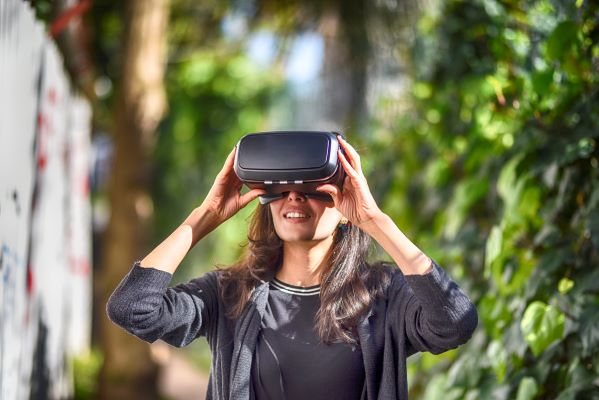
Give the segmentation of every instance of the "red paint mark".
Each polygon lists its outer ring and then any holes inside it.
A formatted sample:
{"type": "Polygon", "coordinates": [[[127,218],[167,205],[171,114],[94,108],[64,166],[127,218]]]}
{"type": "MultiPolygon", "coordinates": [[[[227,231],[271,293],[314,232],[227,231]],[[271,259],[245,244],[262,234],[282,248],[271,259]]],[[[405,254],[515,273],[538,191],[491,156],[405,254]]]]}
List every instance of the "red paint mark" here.
{"type": "Polygon", "coordinates": [[[27,293],[28,295],[32,295],[34,287],[34,280],[31,265],[28,265],[27,269],[26,286],[27,293]]]}
{"type": "Polygon", "coordinates": [[[46,140],[45,138],[48,133],[50,133],[49,124],[47,118],[42,112],[38,113],[37,123],[39,128],[38,131],[38,147],[37,162],[39,170],[44,170],[47,165],[47,161],[46,140]]]}
{"type": "Polygon", "coordinates": [[[56,88],[52,87],[51,86],[48,90],[48,99],[50,103],[50,104],[55,105],[57,102],[58,97],[56,88]]]}
{"type": "Polygon", "coordinates": [[[53,37],[55,37],[66,28],[72,19],[77,16],[86,12],[91,5],[92,1],[90,0],[82,0],[82,1],[69,8],[57,18],[53,21],[51,25],[49,30],[49,34],[53,37]]]}
{"type": "Polygon", "coordinates": [[[81,264],[81,266],[80,271],[83,276],[89,276],[91,272],[91,266],[89,262],[85,261],[81,264]]]}
{"type": "Polygon", "coordinates": [[[81,276],[86,277],[90,274],[91,270],[91,266],[87,259],[71,257],[70,260],[70,270],[73,275],[77,275],[81,276]]]}
{"type": "Polygon", "coordinates": [[[41,113],[38,113],[37,123],[39,128],[42,129],[46,128],[47,126],[47,121],[44,115],[40,112],[41,113]]]}
{"type": "Polygon", "coordinates": [[[38,120],[38,127],[40,132],[46,134],[52,134],[52,126],[50,122],[51,121],[43,111],[38,114],[37,122],[38,120]]]}
{"type": "Polygon", "coordinates": [[[47,164],[47,157],[45,153],[40,152],[39,156],[38,157],[38,168],[39,170],[43,170],[46,168],[47,164]]]}
{"type": "Polygon", "coordinates": [[[42,137],[43,135],[40,133],[38,145],[38,154],[37,159],[38,169],[43,171],[46,168],[47,164],[47,154],[46,150],[45,141],[42,137]]]}

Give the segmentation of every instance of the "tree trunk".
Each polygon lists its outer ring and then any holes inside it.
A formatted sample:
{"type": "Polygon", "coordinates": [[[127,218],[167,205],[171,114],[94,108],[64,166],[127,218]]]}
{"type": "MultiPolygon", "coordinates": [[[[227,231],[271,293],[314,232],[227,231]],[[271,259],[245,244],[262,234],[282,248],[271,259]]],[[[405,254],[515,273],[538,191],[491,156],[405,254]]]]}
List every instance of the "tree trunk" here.
{"type": "Polygon", "coordinates": [[[158,369],[150,354],[149,345],[128,334],[108,320],[104,310],[108,298],[119,282],[131,267],[134,260],[143,258],[147,249],[149,221],[152,214],[152,203],[148,194],[149,178],[149,155],[153,145],[155,128],[165,112],[165,97],[163,83],[165,59],[166,31],[168,20],[168,0],[130,0],[128,4],[121,82],[114,108],[115,132],[112,169],[108,188],[111,212],[110,220],[105,234],[100,273],[100,297],[99,312],[101,316],[102,342],[104,353],[104,362],[100,379],[100,399],[157,399],[156,380],[158,369]]]}
{"type": "Polygon", "coordinates": [[[350,130],[358,134],[361,130],[365,111],[366,81],[370,50],[366,26],[367,18],[367,5],[366,0],[356,0],[349,2],[339,1],[331,1],[322,17],[319,30],[324,39],[325,43],[323,70],[323,79],[324,119],[332,122],[344,131],[350,130]]]}

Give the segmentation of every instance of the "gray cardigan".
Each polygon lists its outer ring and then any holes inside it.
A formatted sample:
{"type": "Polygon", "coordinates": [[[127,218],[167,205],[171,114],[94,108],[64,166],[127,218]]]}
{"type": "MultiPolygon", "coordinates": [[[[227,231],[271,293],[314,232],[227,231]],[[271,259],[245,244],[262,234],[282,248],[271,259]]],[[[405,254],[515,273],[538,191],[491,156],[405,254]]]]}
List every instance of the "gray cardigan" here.
{"type": "MultiPolygon", "coordinates": [[[[268,281],[258,285],[234,327],[227,321],[223,304],[219,299],[218,272],[214,270],[188,282],[168,288],[172,274],[152,268],[142,268],[137,261],[112,294],[107,304],[107,313],[112,321],[144,341],[151,342],[160,339],[174,346],[183,347],[201,335],[206,337],[212,353],[211,371],[208,386],[207,399],[224,400],[253,399],[250,374],[254,350],[269,292],[268,281]]],[[[408,399],[406,358],[420,350],[439,354],[469,341],[478,323],[477,309],[458,286],[434,260],[433,270],[424,275],[403,275],[398,267],[394,267],[392,278],[385,297],[374,302],[369,313],[358,326],[358,334],[364,361],[367,399],[408,399]]]]}

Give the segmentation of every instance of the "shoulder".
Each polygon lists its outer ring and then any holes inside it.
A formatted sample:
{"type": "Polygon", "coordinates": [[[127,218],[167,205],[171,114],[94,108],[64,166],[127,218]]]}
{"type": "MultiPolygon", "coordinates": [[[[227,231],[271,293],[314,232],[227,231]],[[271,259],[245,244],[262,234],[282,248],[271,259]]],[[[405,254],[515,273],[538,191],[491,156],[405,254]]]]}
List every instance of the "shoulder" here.
{"type": "Polygon", "coordinates": [[[177,291],[182,291],[190,293],[205,293],[209,295],[217,295],[219,287],[219,271],[215,270],[210,271],[206,272],[200,276],[192,279],[184,283],[178,284],[172,288],[177,291]]]}
{"type": "Polygon", "coordinates": [[[371,294],[376,295],[373,297],[381,297],[385,298],[401,296],[409,296],[412,291],[408,281],[411,279],[428,279],[420,276],[413,278],[411,276],[406,277],[399,267],[395,263],[386,261],[378,261],[366,265],[363,271],[362,278],[371,294]]]}
{"type": "Polygon", "coordinates": [[[454,283],[451,279],[440,265],[435,260],[431,259],[432,263],[432,269],[424,274],[416,274],[406,275],[396,266],[392,267],[390,284],[388,290],[389,295],[413,296],[415,290],[422,292],[429,292],[435,288],[442,288],[454,283]]]}
{"type": "Polygon", "coordinates": [[[204,273],[198,277],[191,279],[190,282],[194,282],[199,284],[203,284],[218,285],[220,273],[220,271],[216,270],[212,270],[204,273]]]}

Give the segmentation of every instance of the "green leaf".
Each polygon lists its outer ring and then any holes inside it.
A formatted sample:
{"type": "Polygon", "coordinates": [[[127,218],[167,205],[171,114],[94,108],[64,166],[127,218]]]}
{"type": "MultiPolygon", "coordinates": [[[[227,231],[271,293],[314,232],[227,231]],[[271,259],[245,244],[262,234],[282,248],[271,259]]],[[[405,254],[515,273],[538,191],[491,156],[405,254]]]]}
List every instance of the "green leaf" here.
{"type": "Polygon", "coordinates": [[[507,370],[507,360],[508,358],[507,353],[501,342],[497,340],[493,340],[489,345],[487,351],[487,356],[497,376],[499,382],[503,382],[505,378],[507,370]]]}
{"type": "Polygon", "coordinates": [[[549,345],[563,337],[565,320],[564,314],[554,307],[538,300],[530,303],[525,311],[520,325],[521,331],[526,341],[529,345],[534,355],[537,356],[543,352],[549,345]]]}
{"type": "MultiPolygon", "coordinates": [[[[535,264],[533,257],[530,251],[520,253],[516,253],[514,258],[504,265],[501,278],[501,284],[499,288],[502,293],[508,294],[513,293],[519,290],[529,281],[530,277],[534,270],[535,264]]],[[[499,271],[494,273],[499,274],[499,271]]]]}
{"type": "Polygon", "coordinates": [[[543,96],[550,92],[551,86],[553,82],[554,76],[554,69],[550,68],[550,69],[539,71],[535,71],[532,75],[531,82],[532,80],[532,85],[534,90],[539,96],[543,96]]]}
{"type": "Polygon", "coordinates": [[[540,247],[553,248],[555,243],[561,238],[561,233],[558,227],[552,224],[551,221],[546,221],[534,238],[534,245],[540,247]]]}
{"type": "Polygon", "coordinates": [[[547,55],[550,59],[557,60],[562,59],[564,55],[575,43],[578,30],[578,27],[576,23],[572,21],[564,21],[558,25],[550,35],[547,41],[547,55]]]}
{"type": "Polygon", "coordinates": [[[580,333],[582,345],[582,356],[587,357],[596,352],[599,347],[599,307],[595,306],[591,306],[582,313],[580,320],[580,333]]]}
{"type": "Polygon", "coordinates": [[[521,160],[521,156],[516,156],[505,164],[500,173],[497,183],[497,190],[504,203],[503,220],[510,224],[518,221],[522,217],[519,213],[519,209],[521,202],[522,192],[527,180],[526,176],[518,177],[516,169],[521,160]]]}
{"type": "Polygon", "coordinates": [[[599,250],[599,186],[596,181],[592,183],[595,187],[588,202],[588,214],[586,221],[586,228],[590,234],[590,238],[595,248],[599,250]]]}
{"type": "Polygon", "coordinates": [[[489,279],[491,275],[491,270],[490,268],[492,264],[499,256],[501,254],[503,238],[503,229],[499,226],[494,226],[491,231],[486,243],[485,272],[485,278],[489,279]]]}
{"type": "Polygon", "coordinates": [[[574,281],[564,277],[559,281],[558,286],[558,291],[563,294],[567,293],[572,289],[574,285],[574,281]]]}
{"type": "Polygon", "coordinates": [[[518,389],[517,396],[517,400],[529,400],[534,399],[538,392],[539,388],[534,378],[530,377],[524,377],[520,382],[518,389]]]}
{"type": "Polygon", "coordinates": [[[183,67],[180,74],[180,79],[183,85],[193,86],[205,84],[213,78],[216,72],[217,66],[213,57],[205,54],[197,54],[189,61],[183,67]]]}
{"type": "Polygon", "coordinates": [[[447,378],[446,385],[449,387],[477,387],[480,379],[483,374],[483,370],[479,367],[479,359],[478,354],[469,353],[465,353],[453,363],[447,373],[447,378]]]}
{"type": "Polygon", "coordinates": [[[427,383],[426,390],[422,398],[425,400],[435,400],[441,398],[452,400],[462,399],[463,389],[455,387],[453,388],[448,388],[446,384],[447,378],[446,374],[437,374],[427,383]]]}
{"type": "Polygon", "coordinates": [[[461,227],[469,212],[470,207],[478,200],[484,196],[488,191],[488,181],[484,179],[473,178],[462,181],[456,186],[452,200],[448,206],[446,227],[445,228],[445,234],[447,238],[454,238],[461,227]]]}
{"type": "Polygon", "coordinates": [[[423,82],[416,82],[414,85],[413,90],[414,94],[417,98],[424,99],[428,98],[431,96],[432,92],[432,88],[430,84],[423,82]]]}
{"type": "Polygon", "coordinates": [[[572,386],[574,387],[569,387],[560,393],[556,400],[575,400],[577,399],[577,395],[580,389],[576,386],[572,386]]]}
{"type": "Polygon", "coordinates": [[[505,327],[511,320],[512,314],[507,307],[504,299],[498,299],[495,293],[487,293],[479,302],[477,306],[479,313],[488,335],[496,339],[501,337],[505,332],[505,327]]]}
{"type": "Polygon", "coordinates": [[[538,187],[533,186],[529,186],[524,190],[522,194],[520,203],[518,206],[518,213],[523,217],[525,217],[529,220],[535,220],[538,216],[538,210],[540,205],[540,201],[541,193],[538,187]]]}

